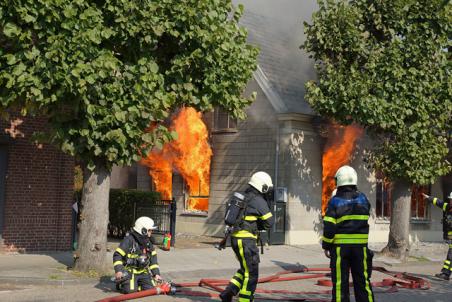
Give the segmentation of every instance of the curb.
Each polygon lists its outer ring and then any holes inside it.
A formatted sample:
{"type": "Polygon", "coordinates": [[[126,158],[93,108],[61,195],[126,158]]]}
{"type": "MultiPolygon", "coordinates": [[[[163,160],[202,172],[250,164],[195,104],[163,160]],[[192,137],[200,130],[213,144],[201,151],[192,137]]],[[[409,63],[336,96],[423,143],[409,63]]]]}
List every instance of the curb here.
{"type": "Polygon", "coordinates": [[[22,277],[14,276],[7,276],[9,277],[2,276],[0,279],[0,283],[4,284],[9,283],[7,284],[22,285],[50,285],[63,287],[64,286],[75,285],[80,284],[101,283],[105,283],[97,279],[63,279],[55,280],[47,278],[22,277]]]}

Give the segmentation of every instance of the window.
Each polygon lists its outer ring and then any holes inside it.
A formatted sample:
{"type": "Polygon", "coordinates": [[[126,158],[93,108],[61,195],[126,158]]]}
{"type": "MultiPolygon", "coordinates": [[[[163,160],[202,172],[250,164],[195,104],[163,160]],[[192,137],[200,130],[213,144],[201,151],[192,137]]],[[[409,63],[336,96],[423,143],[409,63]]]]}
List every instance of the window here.
{"type": "Polygon", "coordinates": [[[213,116],[213,132],[237,132],[237,119],[233,117],[228,112],[223,109],[217,107],[214,109],[213,116]]]}
{"type": "Polygon", "coordinates": [[[411,193],[412,191],[411,200],[411,219],[416,220],[428,220],[429,218],[429,210],[428,201],[427,201],[423,198],[422,193],[424,193],[428,195],[430,194],[430,187],[428,186],[423,186],[413,185],[412,188],[411,193]]]}
{"type": "MultiPolygon", "coordinates": [[[[391,205],[393,201],[392,190],[392,183],[388,180],[381,174],[377,174],[376,189],[376,217],[380,219],[389,219],[391,216],[391,205]]],[[[423,186],[413,185],[411,189],[411,219],[415,221],[425,221],[429,220],[429,208],[428,204],[422,196],[422,192],[423,193],[430,195],[430,186],[423,186]]]]}
{"type": "Polygon", "coordinates": [[[392,191],[392,186],[390,182],[386,178],[380,174],[377,174],[376,191],[376,217],[382,219],[388,219],[391,215],[392,191]]]}

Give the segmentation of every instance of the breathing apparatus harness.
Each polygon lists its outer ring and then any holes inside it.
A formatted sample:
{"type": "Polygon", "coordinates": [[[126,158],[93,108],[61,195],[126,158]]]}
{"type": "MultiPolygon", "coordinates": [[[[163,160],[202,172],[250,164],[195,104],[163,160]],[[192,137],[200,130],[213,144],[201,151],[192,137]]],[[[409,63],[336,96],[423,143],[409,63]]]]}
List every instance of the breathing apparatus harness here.
{"type": "MultiPolygon", "coordinates": [[[[226,225],[224,233],[225,233],[224,237],[221,242],[215,245],[217,249],[221,250],[225,248],[228,237],[234,232],[244,230],[256,235],[261,247],[261,254],[264,253],[262,237],[260,232],[265,232],[265,228],[261,227],[259,221],[245,221],[246,210],[250,201],[257,195],[262,195],[255,189],[251,187],[245,191],[245,195],[234,191],[233,195],[228,202],[226,207],[226,211],[224,220],[226,225]]],[[[266,193],[263,197],[269,204],[269,199],[266,193]]]]}
{"type": "MultiPolygon", "coordinates": [[[[123,272],[124,278],[129,278],[125,280],[131,279],[130,273],[134,269],[138,270],[142,270],[147,269],[149,274],[151,243],[150,239],[145,235],[141,235],[136,232],[132,230],[129,234],[134,238],[132,246],[128,254],[127,254],[125,266],[125,271],[123,272]],[[130,254],[133,257],[129,257],[130,254]],[[133,256],[138,255],[135,257],[133,256]]],[[[124,279],[119,282],[125,281],[124,279]]]]}

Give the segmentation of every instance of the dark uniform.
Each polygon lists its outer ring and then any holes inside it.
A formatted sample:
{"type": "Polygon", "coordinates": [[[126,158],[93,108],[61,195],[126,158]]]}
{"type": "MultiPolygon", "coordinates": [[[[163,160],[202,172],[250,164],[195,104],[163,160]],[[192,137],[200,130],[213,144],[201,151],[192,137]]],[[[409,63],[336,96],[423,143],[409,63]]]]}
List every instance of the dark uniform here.
{"type": "Polygon", "coordinates": [[[120,290],[124,293],[129,293],[152,288],[154,285],[151,276],[160,275],[159,266],[157,260],[157,253],[149,237],[145,235],[139,235],[136,231],[132,231],[125,236],[125,237],[113,254],[113,264],[115,273],[120,271],[127,272],[128,276],[124,281],[120,283],[120,290]]]}
{"type": "Polygon", "coordinates": [[[333,302],[346,302],[350,301],[349,292],[349,270],[351,269],[352,276],[356,301],[361,302],[373,302],[374,298],[370,280],[372,269],[372,261],[373,253],[367,248],[369,228],[368,222],[370,210],[370,204],[366,196],[357,190],[355,186],[339,186],[335,196],[331,198],[324,219],[324,232],[322,244],[323,249],[330,251],[331,259],[330,265],[331,269],[331,277],[333,282],[332,299],[333,302]]]}
{"type": "Polygon", "coordinates": [[[234,230],[231,236],[231,246],[236,256],[240,263],[240,268],[232,278],[226,289],[220,296],[224,301],[229,301],[225,298],[223,293],[228,292],[234,295],[239,294],[239,302],[244,302],[253,301],[253,296],[257,286],[259,270],[259,250],[257,246],[258,230],[269,230],[275,221],[266,201],[263,197],[261,193],[252,187],[249,187],[245,192],[245,198],[249,201],[244,214],[244,218],[240,223],[238,228],[234,230]]]}
{"type": "Polygon", "coordinates": [[[450,278],[452,267],[451,263],[452,259],[452,207],[450,203],[442,201],[437,198],[433,197],[426,198],[436,206],[443,210],[443,217],[442,221],[443,227],[443,237],[447,242],[449,247],[446,259],[443,266],[441,272],[449,278],[450,278]]]}

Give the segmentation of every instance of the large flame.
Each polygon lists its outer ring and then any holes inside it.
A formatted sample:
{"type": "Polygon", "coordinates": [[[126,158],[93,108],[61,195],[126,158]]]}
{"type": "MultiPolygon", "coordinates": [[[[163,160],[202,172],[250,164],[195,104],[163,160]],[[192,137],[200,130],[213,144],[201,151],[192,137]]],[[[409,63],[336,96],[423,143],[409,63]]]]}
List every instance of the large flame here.
{"type": "Polygon", "coordinates": [[[161,192],[164,197],[170,199],[172,188],[172,180],[171,176],[173,167],[179,172],[187,184],[190,197],[187,201],[187,210],[202,211],[208,211],[208,199],[210,188],[210,167],[212,151],[208,142],[208,130],[201,118],[201,113],[196,112],[193,108],[182,108],[175,117],[172,122],[170,129],[177,132],[178,138],[165,145],[162,150],[155,150],[142,160],[142,163],[150,167],[150,174],[152,177],[157,191],[161,192]]]}
{"type": "Polygon", "coordinates": [[[335,187],[335,182],[334,177],[336,172],[341,166],[349,163],[351,155],[354,149],[356,141],[363,133],[363,129],[360,127],[355,125],[345,126],[340,126],[336,124],[332,124],[328,134],[328,138],[323,155],[322,162],[323,171],[322,174],[322,215],[325,215],[328,202],[335,187]]]}
{"type": "Polygon", "coordinates": [[[172,168],[170,160],[164,157],[164,152],[152,151],[147,157],[142,159],[141,163],[149,167],[149,174],[152,178],[156,189],[156,191],[160,192],[163,200],[172,200],[172,168]]]}

